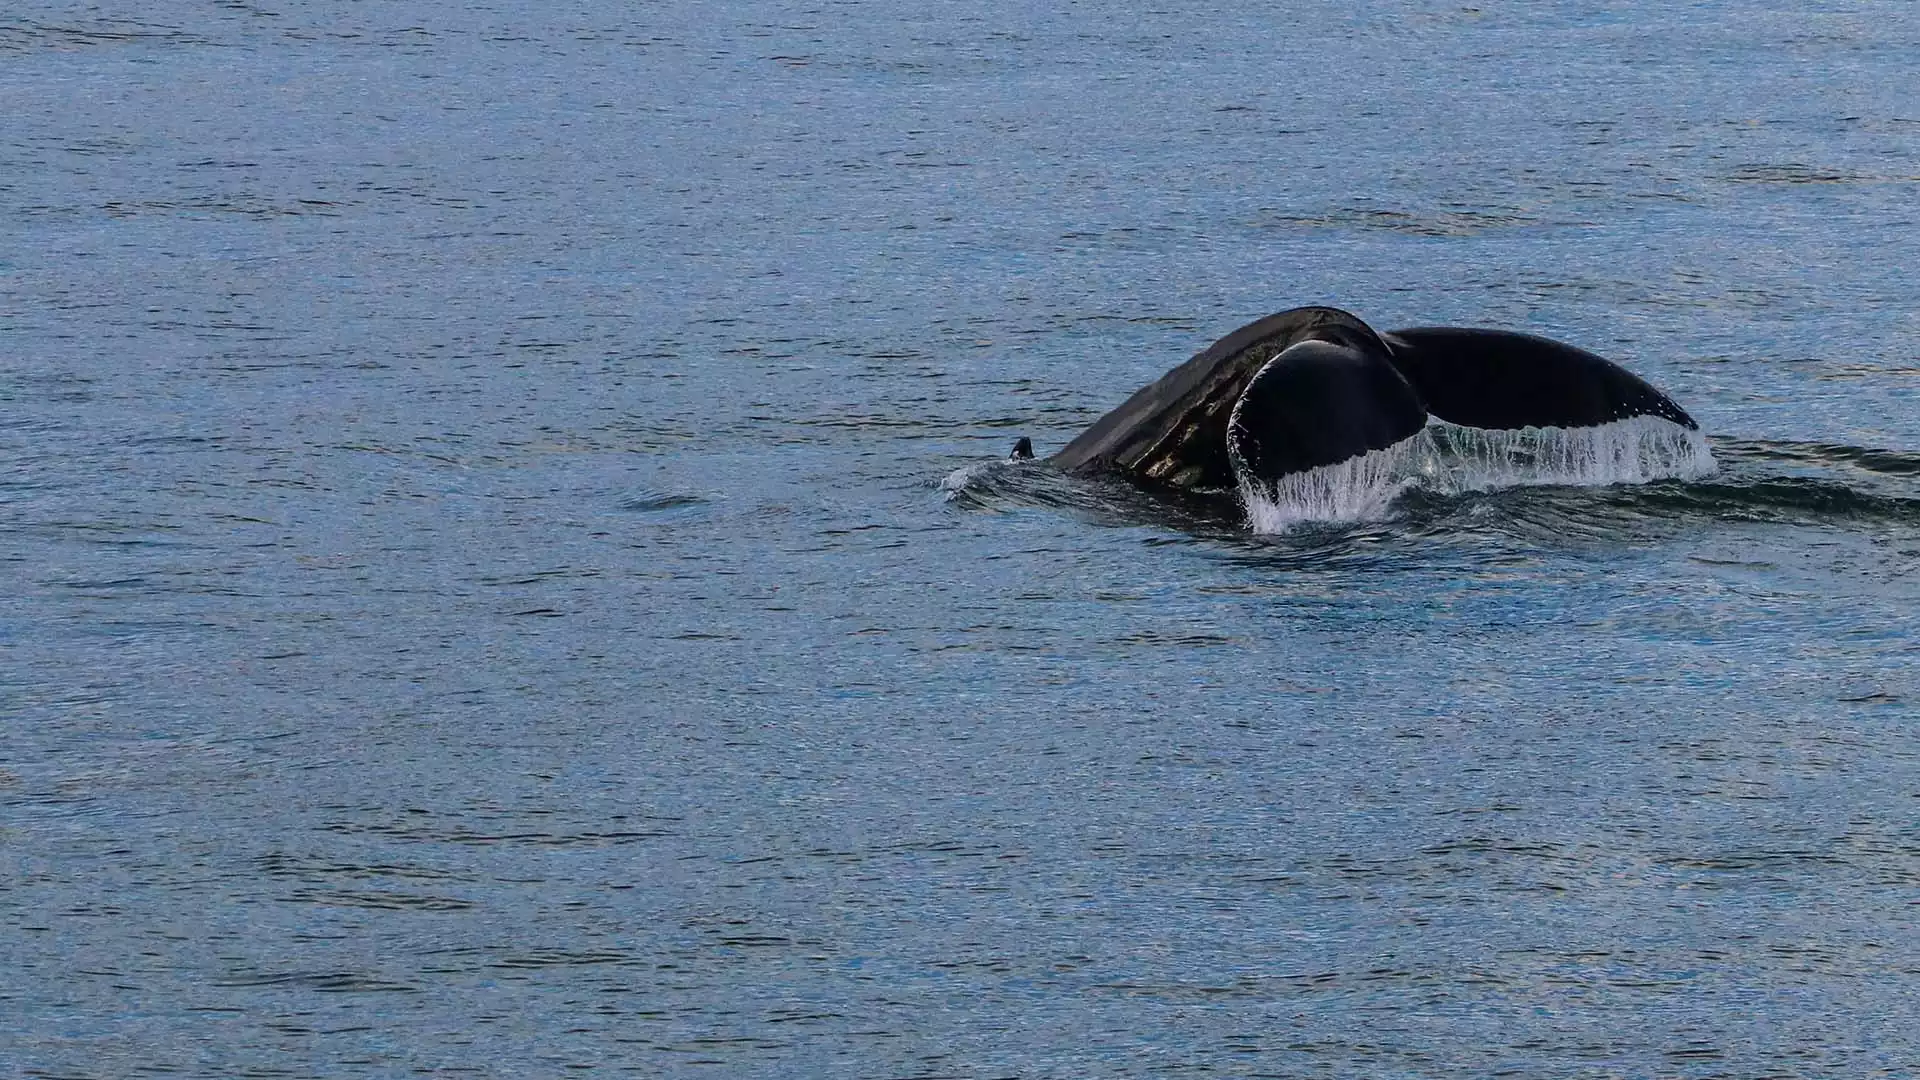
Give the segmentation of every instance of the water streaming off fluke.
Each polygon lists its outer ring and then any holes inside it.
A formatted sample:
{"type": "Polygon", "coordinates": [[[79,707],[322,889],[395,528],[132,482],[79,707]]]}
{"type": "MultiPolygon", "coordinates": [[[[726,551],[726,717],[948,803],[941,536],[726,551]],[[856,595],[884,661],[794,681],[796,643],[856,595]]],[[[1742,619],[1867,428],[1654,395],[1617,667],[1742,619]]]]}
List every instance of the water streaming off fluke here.
{"type": "Polygon", "coordinates": [[[1704,434],[1657,417],[1641,416],[1592,427],[1485,430],[1434,423],[1400,443],[1331,465],[1289,475],[1272,484],[1243,480],[1240,487],[1248,524],[1257,533],[1275,533],[1304,522],[1340,522],[1378,519],[1387,515],[1397,497],[1415,487],[1442,495],[1530,485],[1594,486],[1704,477],[1716,471],[1715,461],[1704,434]]]}

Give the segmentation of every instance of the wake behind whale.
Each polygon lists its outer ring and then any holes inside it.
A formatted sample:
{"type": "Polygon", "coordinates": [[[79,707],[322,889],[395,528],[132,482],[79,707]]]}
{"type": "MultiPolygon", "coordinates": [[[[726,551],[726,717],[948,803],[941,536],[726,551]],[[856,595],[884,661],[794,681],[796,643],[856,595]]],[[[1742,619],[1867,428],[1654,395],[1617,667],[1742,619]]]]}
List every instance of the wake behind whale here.
{"type": "MultiPolygon", "coordinates": [[[[1308,306],[1278,313],[1232,332],[1101,418],[1044,463],[1069,475],[1118,477],[1143,490],[1170,495],[1234,494],[1255,532],[1277,532],[1301,523],[1370,520],[1386,516],[1398,497],[1414,489],[1449,494],[1531,484],[1598,485],[1699,478],[1715,471],[1714,456],[1693,418],[1664,394],[1615,363],[1559,341],[1508,331],[1442,327],[1413,328],[1380,334],[1346,311],[1308,306]]],[[[1022,439],[1013,456],[1031,457],[1030,443],[1022,439]]]]}

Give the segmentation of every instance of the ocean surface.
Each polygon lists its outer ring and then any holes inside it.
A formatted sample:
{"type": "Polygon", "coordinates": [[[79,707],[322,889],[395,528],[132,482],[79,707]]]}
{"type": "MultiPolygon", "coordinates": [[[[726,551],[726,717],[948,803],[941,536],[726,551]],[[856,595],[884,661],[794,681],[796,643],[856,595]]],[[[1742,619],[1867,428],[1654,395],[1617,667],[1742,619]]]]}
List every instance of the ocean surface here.
{"type": "Polygon", "coordinates": [[[769,1076],[876,1077],[1859,1077],[1920,1075],[1920,6],[1908,3],[1122,4],[324,0],[17,0],[0,12],[0,1067],[5,1077],[769,1076]],[[1022,435],[1047,455],[1138,387],[1250,319],[1309,302],[1345,307],[1379,328],[1444,323],[1531,330],[1611,356],[1668,392],[1702,423],[1719,470],[1696,480],[1412,493],[1369,521],[1255,532],[1229,502],[1192,505],[999,461],[1022,435]]]}

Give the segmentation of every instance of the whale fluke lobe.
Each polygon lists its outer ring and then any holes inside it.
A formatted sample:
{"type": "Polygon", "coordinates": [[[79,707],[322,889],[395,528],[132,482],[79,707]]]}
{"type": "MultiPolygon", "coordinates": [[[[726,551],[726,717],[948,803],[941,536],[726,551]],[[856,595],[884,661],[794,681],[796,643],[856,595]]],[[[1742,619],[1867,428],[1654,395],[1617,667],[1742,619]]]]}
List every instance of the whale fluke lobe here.
{"type": "Polygon", "coordinates": [[[1422,430],[1428,415],[1415,391],[1387,359],[1384,351],[1352,348],[1323,341],[1303,341],[1268,361],[1247,385],[1231,412],[1227,437],[1230,458],[1239,481],[1272,483],[1289,475],[1336,464],[1399,443],[1422,430]]]}
{"type": "Polygon", "coordinates": [[[1664,418],[1691,430],[1698,430],[1690,415],[1650,385],[1618,365],[1585,350],[1540,336],[1507,331],[1445,327],[1425,327],[1391,331],[1384,336],[1393,364],[1412,385],[1434,417],[1461,426],[1498,430],[1531,427],[1583,428],[1644,415],[1664,418]]]}
{"type": "Polygon", "coordinates": [[[1053,466],[1072,473],[1111,473],[1153,487],[1239,492],[1253,523],[1352,518],[1376,512],[1408,486],[1441,475],[1488,475],[1516,475],[1533,466],[1543,482],[1608,482],[1703,474],[1713,469],[1712,454],[1692,417],[1658,390],[1615,363],[1574,346],[1520,332],[1425,326],[1379,334],[1352,314],[1331,307],[1303,307],[1277,313],[1236,330],[1128,398],[1048,460],[1053,466]],[[1488,460],[1448,463],[1447,453],[1459,447],[1478,448],[1488,460]],[[1485,438],[1442,438],[1443,429],[1485,438]]]}

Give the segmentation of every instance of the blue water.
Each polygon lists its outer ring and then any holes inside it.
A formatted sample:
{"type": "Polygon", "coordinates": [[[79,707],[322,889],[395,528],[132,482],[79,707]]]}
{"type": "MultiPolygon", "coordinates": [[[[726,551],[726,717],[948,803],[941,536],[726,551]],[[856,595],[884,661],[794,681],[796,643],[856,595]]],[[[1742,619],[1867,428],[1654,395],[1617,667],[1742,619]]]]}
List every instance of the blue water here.
{"type": "Polygon", "coordinates": [[[1920,155],[1920,10],[1904,4],[1187,5],[420,3],[23,3],[0,15],[0,1073],[30,1077],[522,1075],[1535,1077],[1870,1076],[1920,1072],[1920,155]],[[1337,303],[1379,327],[1452,322],[1541,332],[1620,359],[1699,418],[1722,468],[1706,481],[1414,498],[1385,521],[1256,538],[1234,519],[1102,484],[982,466],[1026,434],[1047,454],[1142,384],[1250,318],[1304,303],[1337,303]]]}

